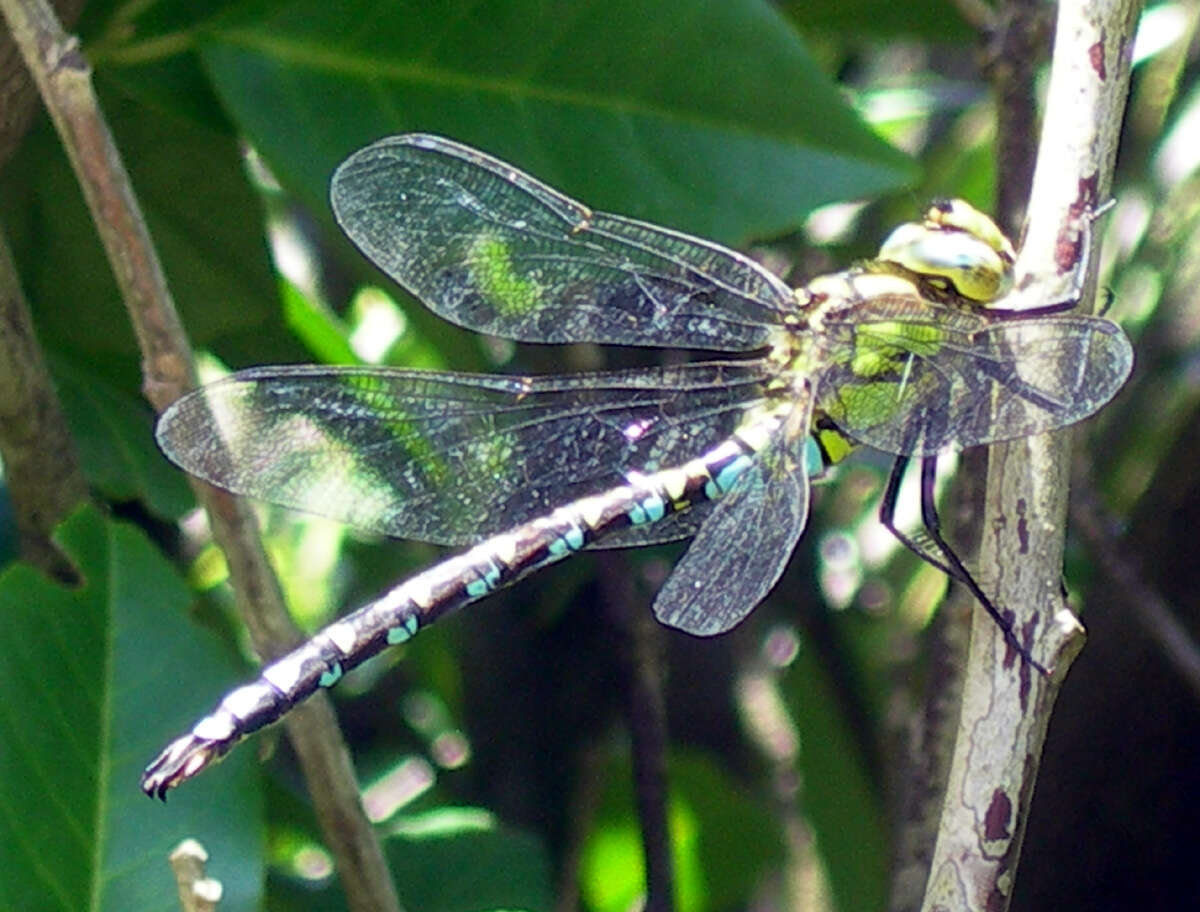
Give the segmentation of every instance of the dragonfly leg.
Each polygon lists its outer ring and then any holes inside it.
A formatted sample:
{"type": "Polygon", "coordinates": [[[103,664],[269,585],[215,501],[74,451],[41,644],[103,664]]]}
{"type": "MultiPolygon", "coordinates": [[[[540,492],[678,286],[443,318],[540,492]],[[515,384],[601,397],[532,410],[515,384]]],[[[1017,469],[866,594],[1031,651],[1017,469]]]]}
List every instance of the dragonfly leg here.
{"type": "Polygon", "coordinates": [[[954,567],[941,559],[942,552],[926,533],[924,528],[912,534],[901,531],[895,524],[895,510],[899,495],[899,489],[910,460],[909,456],[897,456],[893,463],[885,491],[882,498],[879,515],[880,523],[899,541],[910,551],[947,575],[965,584],[967,579],[955,571],[954,567]]]}
{"type": "MultiPolygon", "coordinates": [[[[1094,223],[1115,205],[1115,200],[1111,199],[1104,203],[1085,208],[1074,215],[1066,231],[1074,231],[1076,252],[1074,263],[1070,268],[1070,279],[1061,295],[1056,299],[1042,306],[1012,311],[1012,315],[1024,318],[1059,313],[1074,309],[1082,299],[1093,250],[1094,223]]],[[[1112,297],[1109,293],[1106,303],[1099,309],[1100,316],[1106,312],[1112,297]]],[[[1004,313],[1004,308],[1000,307],[993,312],[1000,314],[1004,313]]],[[[1064,239],[1069,245],[1070,239],[1068,235],[1064,239]]]]}
{"type": "Polygon", "coordinates": [[[1028,647],[1019,640],[1013,628],[1012,620],[1004,615],[984,592],[958,556],[941,535],[940,522],[936,507],[935,491],[937,456],[924,457],[921,462],[921,501],[922,529],[919,535],[907,535],[899,531],[894,522],[896,505],[900,484],[909,461],[908,456],[898,456],[894,463],[880,508],[880,522],[912,552],[964,585],[1002,631],[1007,642],[1025,661],[1043,675],[1048,675],[1048,670],[1032,656],[1028,647]]]}

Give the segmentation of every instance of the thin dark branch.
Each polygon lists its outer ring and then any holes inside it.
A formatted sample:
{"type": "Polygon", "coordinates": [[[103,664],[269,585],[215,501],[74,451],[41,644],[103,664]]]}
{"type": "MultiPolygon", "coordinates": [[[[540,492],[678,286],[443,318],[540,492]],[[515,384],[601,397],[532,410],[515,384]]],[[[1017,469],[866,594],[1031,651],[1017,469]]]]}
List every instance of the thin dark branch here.
{"type": "Polygon", "coordinates": [[[3,457],[6,480],[20,536],[22,557],[54,578],[73,582],[76,574],[67,559],[50,539],[55,526],[87,498],[87,490],[76,450],[34,334],[31,314],[21,289],[14,262],[5,238],[0,234],[0,453],[3,457]]]}
{"type": "Polygon", "coordinates": [[[1038,143],[1036,80],[1037,73],[1047,57],[1052,31],[1052,7],[1037,0],[1010,0],[997,8],[994,20],[987,29],[984,70],[991,84],[996,103],[996,216],[999,223],[1010,236],[1016,237],[1029,197],[1038,143]]]}
{"type": "MultiPolygon", "coordinates": [[[[88,495],[75,448],[37,344],[31,317],[5,236],[0,236],[0,449],[21,543],[21,556],[56,579],[71,581],[75,576],[72,566],[51,541],[51,529],[88,495]]],[[[26,132],[39,103],[36,88],[10,33],[0,30],[0,167],[8,162],[26,132]]],[[[61,17],[73,22],[83,4],[77,0],[61,0],[56,6],[61,17]]]]}
{"type": "Polygon", "coordinates": [[[1090,487],[1076,485],[1070,508],[1072,527],[1080,534],[1100,571],[1120,592],[1120,601],[1151,638],[1158,643],[1164,656],[1200,700],[1200,645],[1180,620],[1176,611],[1145,578],[1127,549],[1120,547],[1114,537],[1115,522],[1110,518],[1090,487]]]}
{"type": "Polygon", "coordinates": [[[607,611],[623,640],[619,651],[625,686],[627,716],[631,738],[631,755],[635,803],[642,833],[646,886],[645,911],[650,912],[671,912],[674,908],[674,877],[669,826],[667,792],[667,740],[665,703],[663,693],[663,656],[660,648],[661,630],[649,612],[638,608],[627,560],[623,554],[610,552],[599,557],[602,585],[607,611]]]}

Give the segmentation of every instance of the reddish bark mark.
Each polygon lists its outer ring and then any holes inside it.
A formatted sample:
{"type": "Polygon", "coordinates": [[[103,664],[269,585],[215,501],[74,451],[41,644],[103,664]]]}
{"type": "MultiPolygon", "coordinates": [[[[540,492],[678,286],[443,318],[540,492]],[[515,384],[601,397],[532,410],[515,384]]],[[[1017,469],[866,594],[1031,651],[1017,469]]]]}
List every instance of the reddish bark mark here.
{"type": "Polygon", "coordinates": [[[1083,220],[1089,219],[1096,206],[1098,182],[1098,175],[1094,173],[1090,176],[1082,179],[1078,182],[1077,197],[1070,207],[1068,219],[1060,231],[1055,245],[1055,261],[1061,275],[1074,270],[1083,252],[1083,233],[1085,229],[1080,227],[1083,220]]]}
{"type": "Polygon", "coordinates": [[[1027,505],[1024,498],[1019,498],[1017,505],[1018,522],[1017,525],[1017,533],[1019,541],[1019,554],[1029,554],[1029,531],[1027,515],[1027,505]]]}
{"type": "Polygon", "coordinates": [[[984,835],[987,840],[992,841],[1011,838],[1009,823],[1012,813],[1012,803],[1005,791],[1001,789],[995,789],[984,818],[984,835]]]}
{"type": "Polygon", "coordinates": [[[985,906],[986,912],[1004,912],[1008,907],[1008,897],[996,886],[994,885],[987,898],[985,906]]]}
{"type": "MultiPolygon", "coordinates": [[[[1005,655],[1003,661],[1003,667],[1010,668],[1021,659],[1019,654],[1007,637],[1004,638],[1005,650],[1005,655]]],[[[1000,612],[1005,622],[1009,629],[1016,629],[1014,627],[1016,616],[1012,610],[1005,609],[1000,612]]],[[[1024,666],[1023,660],[1020,665],[1024,666]]]]}
{"type": "Polygon", "coordinates": [[[1098,79],[1103,82],[1107,77],[1107,72],[1105,58],[1106,30],[1102,29],[1100,40],[1090,46],[1088,50],[1089,60],[1093,70],[1096,74],[1098,79]]]}
{"type": "MultiPolygon", "coordinates": [[[[1032,649],[1040,617],[1040,612],[1034,612],[1021,627],[1021,640],[1027,649],[1032,649]]],[[[1029,673],[1030,669],[1023,663],[1019,692],[1019,698],[1022,709],[1027,711],[1032,684],[1033,675],[1029,673]]]]}
{"type": "Polygon", "coordinates": [[[1077,262],[1082,252],[1081,238],[1078,232],[1069,228],[1059,233],[1055,249],[1055,260],[1060,273],[1065,274],[1071,271],[1077,262]]]}
{"type": "Polygon", "coordinates": [[[1024,640],[1027,644],[1031,643],[1037,626],[1038,620],[1036,615],[1030,617],[1022,627],[1022,632],[1024,635],[1024,640]]]}

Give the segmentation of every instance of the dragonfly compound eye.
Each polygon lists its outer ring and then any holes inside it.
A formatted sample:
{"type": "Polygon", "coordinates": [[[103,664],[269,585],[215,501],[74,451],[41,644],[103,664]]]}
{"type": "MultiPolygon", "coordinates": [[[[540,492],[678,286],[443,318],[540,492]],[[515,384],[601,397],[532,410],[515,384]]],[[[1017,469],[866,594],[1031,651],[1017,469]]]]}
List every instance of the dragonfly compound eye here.
{"type": "Polygon", "coordinates": [[[961,296],[979,302],[992,302],[1008,292],[1012,283],[1012,247],[989,218],[967,207],[978,219],[967,219],[956,210],[932,209],[926,222],[901,224],[885,241],[881,248],[879,259],[895,263],[921,276],[941,278],[951,282],[961,296]]]}

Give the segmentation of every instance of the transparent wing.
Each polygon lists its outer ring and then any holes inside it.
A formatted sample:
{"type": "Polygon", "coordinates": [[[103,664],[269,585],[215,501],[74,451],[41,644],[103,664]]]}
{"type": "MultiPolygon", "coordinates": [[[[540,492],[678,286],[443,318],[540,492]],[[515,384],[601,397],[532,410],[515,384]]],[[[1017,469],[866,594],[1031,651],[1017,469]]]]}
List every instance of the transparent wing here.
{"type": "Polygon", "coordinates": [[[1070,425],[1093,414],[1116,394],[1132,370],[1132,346],[1123,331],[1109,320],[1083,315],[1060,315],[1018,319],[933,305],[914,296],[859,302],[856,313],[824,323],[831,341],[827,359],[818,381],[817,407],[852,438],[883,451],[921,456],[1040,433],[1070,425]]]}
{"type": "Polygon", "coordinates": [[[798,403],[803,413],[794,426],[804,427],[805,432],[790,439],[782,433],[760,452],[753,465],[738,478],[731,491],[717,502],[655,599],[654,612],[661,622],[699,636],[722,634],[737,624],[766,597],[784,571],[808,518],[809,484],[805,453],[810,438],[807,432],[811,418],[811,403],[798,403]]]}
{"type": "Polygon", "coordinates": [[[792,291],[771,273],[740,254],[696,238],[626,218],[594,212],[508,164],[444,138],[417,134],[386,138],[355,153],[338,168],[332,180],[332,206],[340,225],[356,244],[378,266],[442,317],[471,329],[517,340],[556,343],[586,341],[599,343],[741,351],[762,346],[784,310],[794,307],[792,291]]]}
{"type": "MultiPolygon", "coordinates": [[[[647,472],[688,461],[726,437],[739,423],[744,408],[762,399],[764,366],[748,362],[694,363],[668,368],[555,377],[528,378],[344,367],[268,367],[239,372],[180,399],[163,414],[155,433],[165,454],[189,473],[233,492],[326,516],[383,534],[460,545],[526,521],[574,499],[625,483],[628,470],[647,472]]],[[[616,538],[613,545],[639,544],[689,535],[702,515],[646,527],[645,531],[616,538]]]]}

